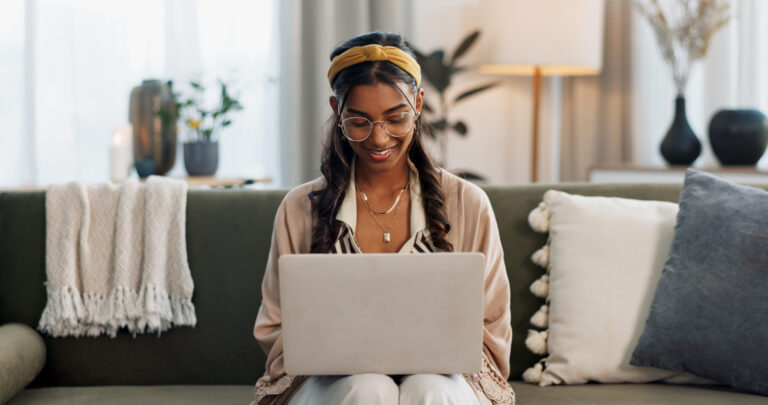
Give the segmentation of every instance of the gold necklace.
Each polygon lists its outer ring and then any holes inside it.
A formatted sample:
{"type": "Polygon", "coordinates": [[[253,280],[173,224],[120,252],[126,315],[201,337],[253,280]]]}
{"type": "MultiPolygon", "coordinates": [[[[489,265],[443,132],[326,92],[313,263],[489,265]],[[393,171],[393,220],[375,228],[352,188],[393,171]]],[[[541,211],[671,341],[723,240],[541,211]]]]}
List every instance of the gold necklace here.
{"type": "Polygon", "coordinates": [[[390,243],[391,237],[391,228],[393,224],[399,210],[396,210],[399,206],[400,197],[404,190],[408,189],[408,183],[400,192],[396,200],[394,205],[387,211],[390,212],[395,209],[394,214],[387,227],[385,228],[377,218],[376,214],[367,203],[367,197],[358,186],[357,189],[363,198],[367,210],[381,230],[383,231],[383,239],[384,243],[390,243]]]}
{"type": "Polygon", "coordinates": [[[392,206],[388,210],[381,212],[377,212],[372,209],[368,203],[368,198],[366,194],[360,189],[356,181],[355,185],[358,191],[361,195],[363,199],[365,205],[372,214],[383,216],[381,215],[386,215],[392,212],[398,204],[404,191],[408,188],[408,183],[400,190],[392,206]]]}

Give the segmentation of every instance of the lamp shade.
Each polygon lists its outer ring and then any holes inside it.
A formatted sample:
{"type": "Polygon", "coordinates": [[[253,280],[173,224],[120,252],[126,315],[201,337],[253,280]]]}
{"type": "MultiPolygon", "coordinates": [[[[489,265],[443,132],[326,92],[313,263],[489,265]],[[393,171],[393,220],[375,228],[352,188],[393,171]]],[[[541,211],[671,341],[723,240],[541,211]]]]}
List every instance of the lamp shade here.
{"type": "Polygon", "coordinates": [[[483,0],[485,20],[484,39],[489,47],[488,63],[479,66],[480,70],[489,73],[527,75],[533,74],[535,68],[539,68],[542,75],[582,75],[599,74],[602,64],[604,0],[483,0]]]}

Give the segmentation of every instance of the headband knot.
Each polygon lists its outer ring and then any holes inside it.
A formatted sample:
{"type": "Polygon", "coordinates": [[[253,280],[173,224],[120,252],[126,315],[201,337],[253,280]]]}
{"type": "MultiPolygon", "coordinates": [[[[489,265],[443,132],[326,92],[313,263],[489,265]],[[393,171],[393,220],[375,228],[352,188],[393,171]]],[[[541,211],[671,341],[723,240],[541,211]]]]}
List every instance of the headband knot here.
{"type": "Polygon", "coordinates": [[[413,57],[404,51],[396,47],[390,46],[383,46],[376,44],[369,44],[369,45],[354,47],[333,58],[328,73],[329,84],[332,86],[334,78],[344,69],[353,65],[369,61],[389,61],[402,69],[414,78],[417,86],[420,86],[421,76],[421,70],[419,65],[413,57]]]}
{"type": "Polygon", "coordinates": [[[384,61],[388,58],[387,54],[381,46],[373,44],[361,47],[361,50],[364,56],[367,61],[384,61]]]}

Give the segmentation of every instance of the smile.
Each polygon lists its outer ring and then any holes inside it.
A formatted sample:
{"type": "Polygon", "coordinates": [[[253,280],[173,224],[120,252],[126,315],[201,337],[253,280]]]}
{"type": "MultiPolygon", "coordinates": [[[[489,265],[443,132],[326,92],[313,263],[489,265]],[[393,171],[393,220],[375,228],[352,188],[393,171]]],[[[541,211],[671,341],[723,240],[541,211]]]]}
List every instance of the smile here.
{"type": "Polygon", "coordinates": [[[392,150],[397,146],[395,146],[385,149],[377,150],[373,150],[369,149],[368,152],[370,157],[375,160],[380,161],[386,160],[392,153],[392,150]]]}

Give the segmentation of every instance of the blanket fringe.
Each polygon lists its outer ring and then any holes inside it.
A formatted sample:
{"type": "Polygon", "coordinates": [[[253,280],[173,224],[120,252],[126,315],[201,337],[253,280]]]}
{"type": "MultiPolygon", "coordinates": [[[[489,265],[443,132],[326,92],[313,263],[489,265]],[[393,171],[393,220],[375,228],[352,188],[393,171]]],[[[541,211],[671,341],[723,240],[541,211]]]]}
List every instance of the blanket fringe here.
{"type": "Polygon", "coordinates": [[[74,286],[68,286],[55,291],[48,291],[48,300],[38,326],[40,331],[55,337],[68,336],[80,337],[85,336],[95,337],[106,334],[115,339],[120,328],[127,328],[132,334],[155,333],[159,335],[173,326],[196,326],[197,322],[195,308],[190,297],[173,296],[151,284],[146,284],[138,291],[121,286],[115,288],[108,295],[88,293],[82,294],[74,286]]]}

